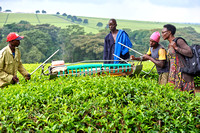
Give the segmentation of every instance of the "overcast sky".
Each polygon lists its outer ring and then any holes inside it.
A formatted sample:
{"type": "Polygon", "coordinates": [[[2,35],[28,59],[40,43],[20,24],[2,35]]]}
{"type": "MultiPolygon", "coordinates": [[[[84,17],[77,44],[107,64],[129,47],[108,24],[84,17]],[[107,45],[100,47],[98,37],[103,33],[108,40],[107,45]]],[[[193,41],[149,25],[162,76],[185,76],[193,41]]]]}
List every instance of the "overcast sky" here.
{"type": "Polygon", "coordinates": [[[49,14],[56,14],[56,12],[64,13],[72,15],[93,17],[110,18],[136,20],[152,21],[161,22],[173,22],[196,23],[200,23],[200,0],[0,0],[0,5],[2,8],[2,12],[9,8],[13,12],[22,12],[35,13],[36,9],[41,11],[44,10],[49,14]]]}

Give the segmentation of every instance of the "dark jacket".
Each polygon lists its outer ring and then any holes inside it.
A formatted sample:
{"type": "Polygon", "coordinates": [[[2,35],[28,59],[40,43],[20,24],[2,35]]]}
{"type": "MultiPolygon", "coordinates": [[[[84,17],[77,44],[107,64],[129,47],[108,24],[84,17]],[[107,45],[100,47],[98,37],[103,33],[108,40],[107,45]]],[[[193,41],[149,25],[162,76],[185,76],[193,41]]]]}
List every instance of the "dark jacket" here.
{"type": "MultiPolygon", "coordinates": [[[[104,49],[103,60],[114,60],[114,54],[113,56],[115,49],[115,44],[114,39],[111,32],[105,37],[104,45],[104,49]]],[[[123,59],[128,59],[130,56],[128,51],[125,55],[120,54],[120,57],[123,59]]],[[[115,62],[113,61],[104,61],[105,64],[112,64],[115,62]]]]}

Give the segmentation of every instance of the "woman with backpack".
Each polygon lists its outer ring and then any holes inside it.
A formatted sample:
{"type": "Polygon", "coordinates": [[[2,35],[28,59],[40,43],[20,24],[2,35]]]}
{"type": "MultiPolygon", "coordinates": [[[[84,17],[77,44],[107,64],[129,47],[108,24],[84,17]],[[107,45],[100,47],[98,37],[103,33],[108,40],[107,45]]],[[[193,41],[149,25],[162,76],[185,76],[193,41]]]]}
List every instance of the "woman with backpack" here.
{"type": "Polygon", "coordinates": [[[175,89],[179,89],[178,88],[182,91],[189,91],[190,93],[194,93],[194,76],[184,73],[181,72],[181,68],[182,68],[186,67],[184,65],[186,61],[185,62],[184,56],[192,57],[193,55],[191,48],[190,48],[184,40],[185,39],[178,38],[180,39],[176,39],[174,35],[176,31],[176,27],[175,26],[170,24],[167,24],[163,26],[162,32],[162,36],[164,40],[168,40],[169,42],[168,49],[168,53],[169,65],[169,76],[168,83],[171,83],[175,85],[175,89]]]}

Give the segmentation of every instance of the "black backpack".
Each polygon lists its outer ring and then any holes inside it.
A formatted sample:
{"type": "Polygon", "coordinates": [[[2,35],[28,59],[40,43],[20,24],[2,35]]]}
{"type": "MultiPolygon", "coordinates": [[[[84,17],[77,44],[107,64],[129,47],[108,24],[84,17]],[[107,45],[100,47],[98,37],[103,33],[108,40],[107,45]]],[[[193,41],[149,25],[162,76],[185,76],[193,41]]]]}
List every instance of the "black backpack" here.
{"type": "MultiPolygon", "coordinates": [[[[185,62],[181,60],[181,57],[180,59],[184,65],[185,67],[180,69],[180,70],[182,73],[186,73],[194,76],[200,76],[200,45],[196,45],[198,44],[190,46],[189,47],[191,48],[193,55],[194,56],[190,57],[184,56],[185,60],[185,62]]],[[[187,43],[183,38],[179,37],[178,37],[173,40],[177,43],[178,38],[179,39],[183,39],[186,43],[187,45],[187,43]]]]}

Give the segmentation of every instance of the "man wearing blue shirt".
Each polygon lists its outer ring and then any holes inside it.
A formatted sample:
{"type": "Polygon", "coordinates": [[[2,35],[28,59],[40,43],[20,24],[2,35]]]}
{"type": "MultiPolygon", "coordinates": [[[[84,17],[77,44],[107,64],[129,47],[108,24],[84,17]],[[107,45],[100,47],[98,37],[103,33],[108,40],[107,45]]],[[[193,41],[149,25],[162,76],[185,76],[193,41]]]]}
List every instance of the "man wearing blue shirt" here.
{"type": "Polygon", "coordinates": [[[129,58],[130,57],[129,53],[129,49],[123,46],[118,43],[119,42],[131,48],[132,46],[132,44],[129,38],[127,33],[125,31],[116,29],[117,23],[115,19],[110,19],[108,24],[109,24],[110,33],[105,37],[104,48],[104,52],[103,59],[106,60],[116,60],[114,61],[104,61],[104,63],[108,64],[112,64],[112,63],[116,64],[120,63],[118,57],[119,57],[125,60],[129,58]],[[115,54],[116,56],[112,55],[115,54]]]}

